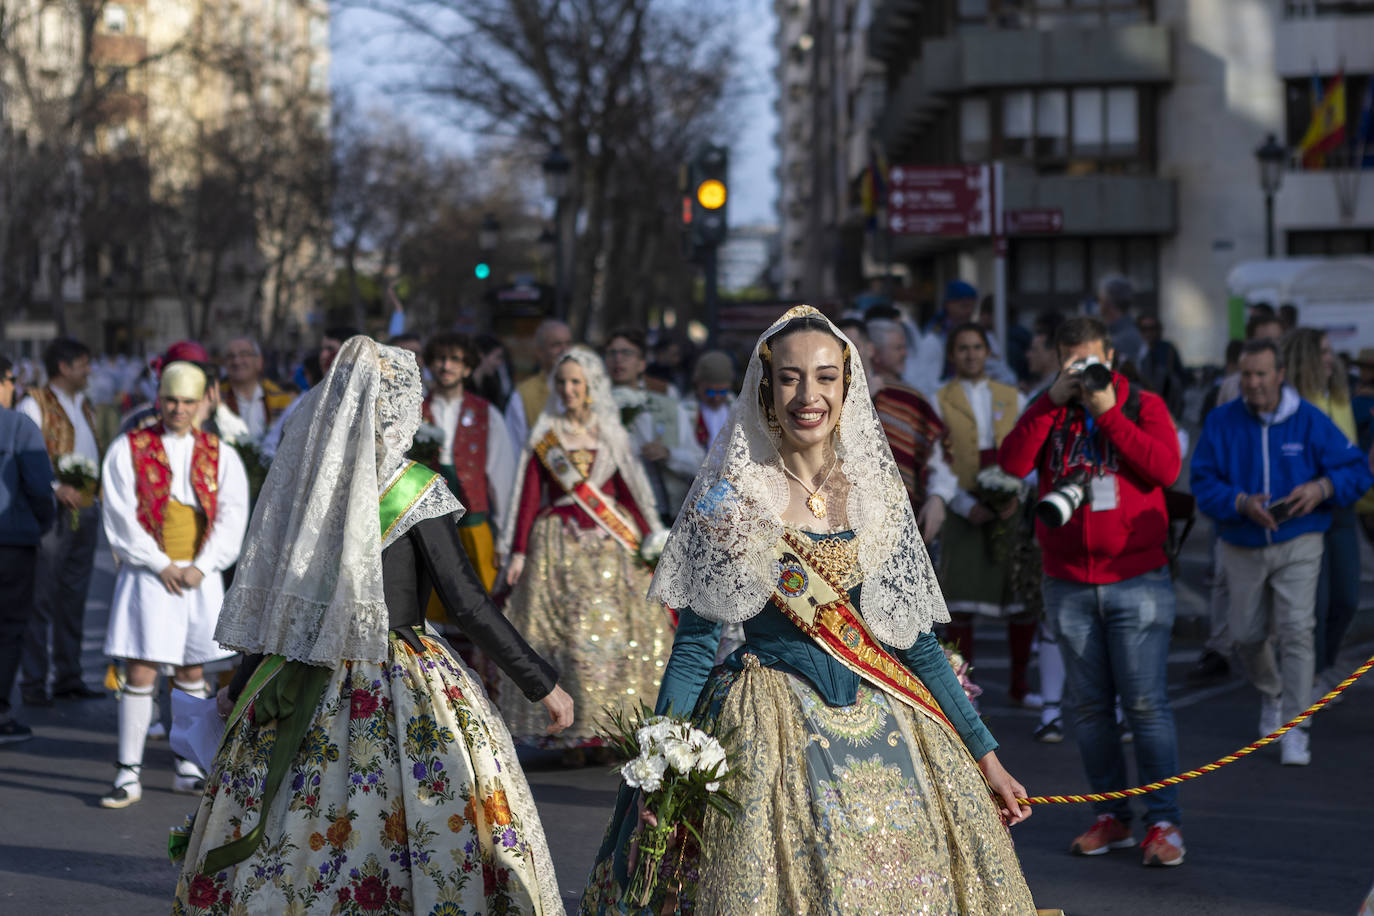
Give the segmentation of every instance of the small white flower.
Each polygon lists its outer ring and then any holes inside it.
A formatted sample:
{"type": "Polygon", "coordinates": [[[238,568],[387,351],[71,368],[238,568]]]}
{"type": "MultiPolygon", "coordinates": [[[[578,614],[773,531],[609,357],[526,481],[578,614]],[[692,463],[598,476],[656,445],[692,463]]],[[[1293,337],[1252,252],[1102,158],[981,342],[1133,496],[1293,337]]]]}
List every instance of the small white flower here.
{"type": "Polygon", "coordinates": [[[442,445],[444,434],[442,429],[435,425],[426,422],[422,422],[415,433],[414,440],[417,442],[424,442],[436,445],[442,445]]]}
{"type": "Polygon", "coordinates": [[[1024,485],[1022,480],[1008,474],[996,465],[991,465],[977,472],[976,485],[983,490],[991,492],[1014,493],[1020,493],[1024,485]]]}
{"type": "Polygon", "coordinates": [[[663,777],[668,768],[668,763],[661,755],[642,755],[621,767],[621,774],[628,786],[641,789],[647,793],[655,792],[661,787],[663,777]]]}
{"type": "Polygon", "coordinates": [[[721,783],[718,779],[717,781],[708,782],[705,787],[707,791],[713,793],[719,791],[721,783]]]}
{"type": "Polygon", "coordinates": [[[698,764],[698,752],[687,742],[675,738],[671,738],[664,743],[662,753],[668,764],[679,773],[686,774],[691,772],[698,764]]]}
{"type": "Polygon", "coordinates": [[[636,737],[642,753],[663,743],[671,734],[673,726],[672,720],[665,717],[653,717],[645,722],[637,731],[636,737]]]}
{"type": "Polygon", "coordinates": [[[613,399],[619,409],[634,408],[641,408],[647,405],[648,399],[646,393],[640,389],[623,386],[618,386],[612,389],[613,399]]]}

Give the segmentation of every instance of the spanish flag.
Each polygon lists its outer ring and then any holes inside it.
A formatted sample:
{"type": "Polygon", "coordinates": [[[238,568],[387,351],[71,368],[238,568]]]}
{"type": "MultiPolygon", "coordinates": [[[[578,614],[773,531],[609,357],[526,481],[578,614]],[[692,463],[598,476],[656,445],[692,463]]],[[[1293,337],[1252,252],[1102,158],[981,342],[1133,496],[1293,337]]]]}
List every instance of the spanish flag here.
{"type": "Polygon", "coordinates": [[[1324,167],[1326,155],[1344,145],[1346,141],[1346,102],[1345,81],[1343,71],[1334,78],[1314,110],[1312,119],[1299,147],[1302,165],[1306,169],[1319,169],[1324,167]]]}
{"type": "Polygon", "coordinates": [[[871,232],[877,229],[877,215],[879,210],[887,206],[887,180],[888,170],[885,158],[880,151],[870,148],[868,164],[861,177],[860,190],[860,198],[862,210],[866,218],[866,229],[871,232]]]}

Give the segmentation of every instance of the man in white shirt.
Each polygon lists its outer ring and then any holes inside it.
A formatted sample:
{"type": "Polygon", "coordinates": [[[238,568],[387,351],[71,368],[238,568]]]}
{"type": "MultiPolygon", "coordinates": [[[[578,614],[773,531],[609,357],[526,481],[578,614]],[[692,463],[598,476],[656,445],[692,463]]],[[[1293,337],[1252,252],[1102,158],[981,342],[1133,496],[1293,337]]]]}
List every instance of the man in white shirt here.
{"type": "MultiPolygon", "coordinates": [[[[94,496],[66,484],[53,484],[61,518],[42,539],[38,557],[36,602],[25,639],[20,685],[23,702],[29,706],[50,706],[54,697],[64,699],[100,698],[104,693],[83,683],[80,659],[85,607],[98,537],[99,509],[94,496]],[[50,668],[53,675],[52,694],[47,693],[50,668]]],[[[80,455],[99,468],[101,454],[92,407],[84,394],[91,366],[90,350],[75,339],[59,338],[49,345],[43,357],[50,382],[44,387],[32,389],[17,409],[40,427],[55,473],[61,457],[68,454],[80,455]]]]}
{"type": "MultiPolygon", "coordinates": [[[[102,468],[106,491],[103,518],[106,536],[120,564],[113,595],[104,653],[126,662],[127,682],[119,707],[117,775],[112,790],[101,799],[102,807],[123,808],[141,799],[141,767],[147,731],[152,717],[156,679],[161,665],[175,668],[174,686],[194,696],[210,697],[201,666],[234,654],[214,641],[214,633],[224,595],[221,573],[237,561],[248,521],[248,487],[244,469],[235,451],[194,425],[206,394],[207,378],[198,366],[182,361],[163,366],[159,389],[159,423],[120,436],[111,445],[102,468]]],[[[191,762],[178,757],[172,790],[197,794],[203,790],[204,771],[191,762]]]]}
{"type": "MultiPolygon", "coordinates": [[[[443,437],[432,469],[438,471],[466,510],[459,524],[460,541],[488,592],[494,587],[498,571],[495,555],[495,532],[513,495],[518,454],[514,451],[506,420],[498,408],[466,389],[466,383],[479,358],[474,342],[466,334],[442,332],[431,337],[424,347],[424,362],[433,376],[433,389],[422,405],[423,420],[441,429],[443,437]]],[[[437,620],[445,619],[435,604],[437,620]]]]}
{"type": "Polygon", "coordinates": [[[695,439],[691,418],[670,384],[657,380],[646,380],[647,358],[647,338],[642,330],[627,327],[614,330],[608,337],[603,354],[621,418],[637,450],[660,507],[664,523],[671,525],[705,457],[705,450],[695,439]]]}
{"type": "Polygon", "coordinates": [[[564,322],[548,318],[537,327],[534,338],[534,347],[538,371],[518,384],[506,407],[506,419],[517,454],[526,447],[530,430],[547,403],[550,393],[549,376],[558,360],[573,342],[570,329],[564,322]]]}
{"type": "MultiPolygon", "coordinates": [[[[949,379],[955,373],[946,351],[950,330],[974,320],[978,304],[977,289],[967,282],[957,280],[949,283],[946,288],[943,307],[930,324],[916,351],[914,360],[909,357],[903,381],[933,401],[945,380],[949,379]]],[[[1015,385],[1015,376],[1000,358],[993,356],[989,339],[989,357],[985,371],[992,380],[1015,385]]]]}
{"type": "Polygon", "coordinates": [[[296,392],[282,387],[262,376],[263,360],[259,344],[252,337],[242,336],[231,340],[227,343],[224,365],[227,377],[220,385],[221,403],[246,423],[249,438],[256,442],[261,442],[275,421],[294,400],[296,392]]]}

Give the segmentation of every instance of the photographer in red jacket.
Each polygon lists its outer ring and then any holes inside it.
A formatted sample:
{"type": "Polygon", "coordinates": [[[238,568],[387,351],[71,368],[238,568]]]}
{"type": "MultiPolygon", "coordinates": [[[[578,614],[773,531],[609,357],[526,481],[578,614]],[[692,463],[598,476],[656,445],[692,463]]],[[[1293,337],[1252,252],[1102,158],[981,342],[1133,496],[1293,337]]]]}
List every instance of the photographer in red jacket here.
{"type": "MultiPolygon", "coordinates": [[[[1163,489],[1175,481],[1182,465],[1177,433],[1164,402],[1154,394],[1132,389],[1126,378],[1110,370],[1114,354],[1106,326],[1092,317],[1067,320],[1054,335],[1061,371],[1051,387],[1029,406],[998,450],[1001,468],[1018,478],[1038,471],[1037,533],[1043,556],[1046,617],[1063,653],[1081,756],[1094,793],[1127,787],[1127,769],[1115,721],[1115,697],[1119,695],[1132,731],[1141,781],[1154,781],[1177,773],[1177,736],[1166,684],[1167,653],[1176,607],[1165,551],[1168,523],[1163,489]]],[[[1176,788],[1168,788],[1145,795],[1147,832],[1143,844],[1145,865],[1179,865],[1185,858],[1176,788]]],[[[1092,856],[1134,845],[1128,800],[1098,803],[1096,823],[1070,844],[1073,853],[1092,856]]]]}

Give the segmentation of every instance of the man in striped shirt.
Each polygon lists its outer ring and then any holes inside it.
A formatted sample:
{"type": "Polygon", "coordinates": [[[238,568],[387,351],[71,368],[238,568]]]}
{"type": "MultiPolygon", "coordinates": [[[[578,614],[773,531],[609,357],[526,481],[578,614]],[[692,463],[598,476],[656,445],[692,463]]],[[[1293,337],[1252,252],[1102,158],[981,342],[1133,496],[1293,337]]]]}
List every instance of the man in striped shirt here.
{"type": "Polygon", "coordinates": [[[906,355],[906,338],[900,325],[884,319],[865,323],[852,318],[838,325],[859,350],[867,374],[869,389],[924,538],[929,543],[937,537],[944,521],[947,502],[957,491],[957,480],[945,460],[940,442],[945,433],[944,424],[926,399],[916,390],[899,382],[906,355]]]}

